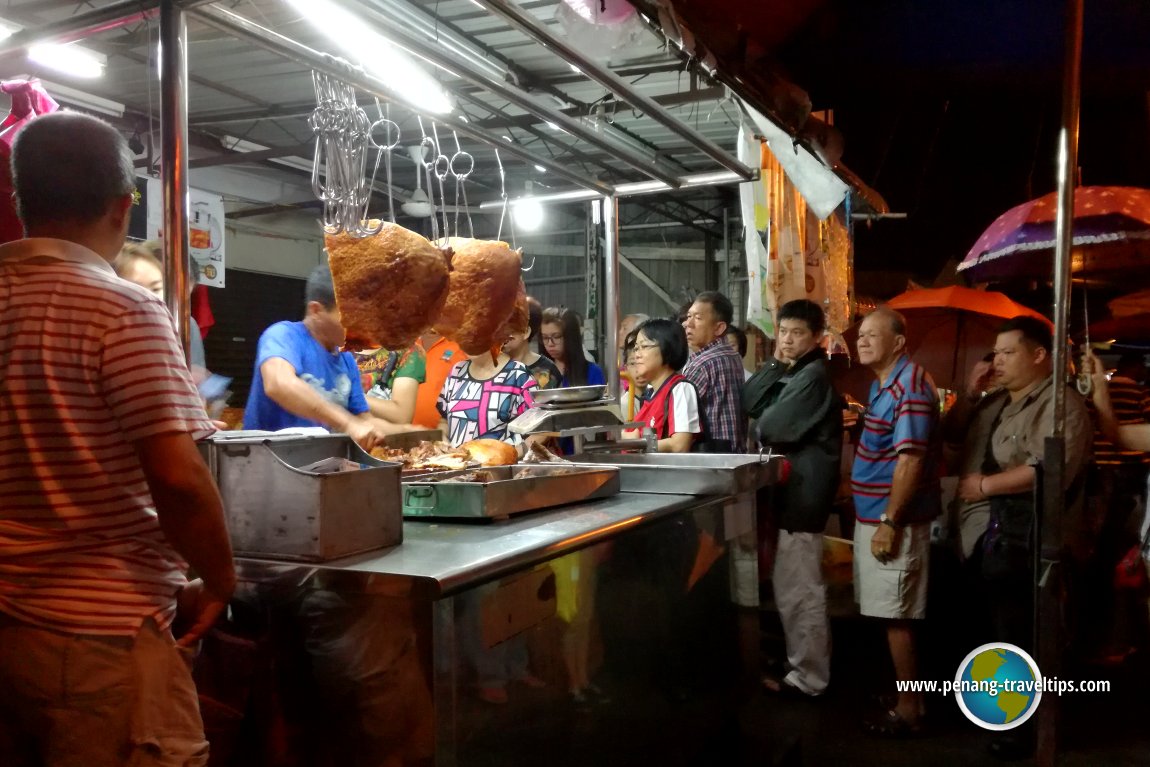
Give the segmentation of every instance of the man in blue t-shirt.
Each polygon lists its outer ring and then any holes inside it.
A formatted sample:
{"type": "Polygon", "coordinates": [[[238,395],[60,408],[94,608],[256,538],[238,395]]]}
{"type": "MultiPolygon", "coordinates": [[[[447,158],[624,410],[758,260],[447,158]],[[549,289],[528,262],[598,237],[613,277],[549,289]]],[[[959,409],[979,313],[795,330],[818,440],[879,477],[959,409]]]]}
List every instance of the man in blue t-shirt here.
{"type": "Polygon", "coordinates": [[[353,355],[339,350],[346,338],[336,303],[330,268],[322,265],[315,268],[308,278],[305,295],[305,318],[299,322],[283,321],[268,327],[259,340],[253,381],[245,411],[244,428],[274,431],[294,427],[323,426],[334,432],[344,432],[368,451],[387,435],[405,431],[410,428],[391,424],[371,416],[360,382],[359,372],[353,355]]]}
{"type": "MultiPolygon", "coordinates": [[[[864,428],[856,448],[851,479],[856,515],[854,542],[855,590],[861,615],[883,619],[897,681],[904,682],[918,679],[915,624],[925,617],[929,563],[931,522],[941,510],[938,474],[940,447],[938,394],[928,373],[906,355],[906,319],[889,308],[879,308],[866,316],[859,327],[857,344],[858,360],[875,373],[864,428]]],[[[899,691],[896,704],[867,725],[876,734],[900,737],[921,731],[924,712],[922,692],[899,691]]]]}

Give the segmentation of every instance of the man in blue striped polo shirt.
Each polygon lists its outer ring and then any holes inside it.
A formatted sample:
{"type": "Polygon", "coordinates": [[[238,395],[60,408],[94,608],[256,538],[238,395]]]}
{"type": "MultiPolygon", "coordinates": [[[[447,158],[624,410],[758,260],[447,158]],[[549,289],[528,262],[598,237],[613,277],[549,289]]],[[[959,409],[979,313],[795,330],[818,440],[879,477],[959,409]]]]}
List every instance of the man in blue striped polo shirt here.
{"type": "MultiPolygon", "coordinates": [[[[863,431],[856,448],[851,480],[857,520],[854,539],[855,591],[862,615],[884,619],[896,678],[900,681],[914,680],[918,674],[913,623],[925,616],[931,520],[940,513],[938,395],[929,375],[906,355],[906,322],[899,313],[880,308],[866,316],[860,326],[857,344],[858,360],[874,372],[878,379],[872,385],[863,431]]],[[[921,693],[899,692],[896,706],[869,724],[873,733],[903,737],[921,730],[924,705],[921,693]]]]}

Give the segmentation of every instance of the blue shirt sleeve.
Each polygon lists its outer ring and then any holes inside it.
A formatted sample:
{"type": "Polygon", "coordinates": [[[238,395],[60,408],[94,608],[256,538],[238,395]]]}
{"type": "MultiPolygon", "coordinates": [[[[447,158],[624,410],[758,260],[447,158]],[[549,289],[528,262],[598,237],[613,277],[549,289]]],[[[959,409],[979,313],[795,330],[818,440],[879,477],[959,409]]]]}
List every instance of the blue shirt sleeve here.
{"type": "MultiPolygon", "coordinates": [[[[297,374],[304,370],[303,356],[297,333],[291,323],[282,322],[273,325],[266,330],[261,337],[258,344],[256,365],[257,369],[266,361],[273,358],[282,358],[292,365],[297,374]]],[[[354,380],[358,381],[358,371],[354,380]]]]}
{"type": "Polygon", "coordinates": [[[601,367],[593,363],[589,363],[587,373],[587,385],[602,385],[606,383],[605,375],[601,367]]]}
{"type": "Polygon", "coordinates": [[[351,352],[342,352],[341,358],[353,384],[350,390],[347,408],[351,414],[358,415],[369,411],[363,388],[359,385],[360,377],[358,366],[351,352]]]}
{"type": "Polygon", "coordinates": [[[932,387],[926,385],[912,386],[908,380],[908,385],[902,396],[895,404],[892,446],[895,453],[907,450],[927,450],[938,417],[938,404],[937,395],[932,387]]]}

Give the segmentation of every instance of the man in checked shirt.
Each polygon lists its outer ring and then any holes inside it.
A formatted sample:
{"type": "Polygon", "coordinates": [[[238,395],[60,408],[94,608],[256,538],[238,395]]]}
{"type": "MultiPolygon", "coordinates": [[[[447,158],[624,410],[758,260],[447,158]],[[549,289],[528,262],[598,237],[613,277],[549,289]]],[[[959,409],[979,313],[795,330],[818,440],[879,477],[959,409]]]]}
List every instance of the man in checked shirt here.
{"type": "Polygon", "coordinates": [[[744,381],[742,357],[724,339],[733,319],[733,308],[729,299],[719,292],[707,291],[698,295],[690,307],[683,325],[691,348],[696,349],[681,372],[696,388],[703,417],[704,437],[695,449],[703,452],[744,453],[747,445],[747,419],[743,411],[742,392],[744,381]]]}

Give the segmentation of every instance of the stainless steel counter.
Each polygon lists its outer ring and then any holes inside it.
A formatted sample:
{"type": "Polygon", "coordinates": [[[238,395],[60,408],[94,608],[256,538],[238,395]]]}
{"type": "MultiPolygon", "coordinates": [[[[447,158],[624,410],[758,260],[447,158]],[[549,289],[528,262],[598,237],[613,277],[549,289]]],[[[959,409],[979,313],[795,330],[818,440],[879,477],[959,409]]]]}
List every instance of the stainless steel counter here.
{"type": "Polygon", "coordinates": [[[373,767],[407,758],[444,767],[535,763],[541,750],[570,737],[574,712],[592,716],[571,694],[594,680],[610,693],[593,704],[595,725],[551,758],[557,764],[641,764],[653,753],[692,753],[720,734],[733,715],[723,704],[737,653],[742,581],[757,595],[754,502],[725,495],[624,494],[497,521],[405,522],[403,545],[320,564],[239,559],[240,585],[227,629],[248,641],[247,656],[235,658],[237,642],[216,642],[200,661],[201,675],[244,719],[208,716],[215,750],[237,749],[231,764],[279,765],[275,742],[300,763],[320,767],[373,767]],[[685,719],[681,686],[697,704],[685,719]],[[263,708],[247,706],[247,699],[273,702],[263,708]],[[504,706],[493,706],[492,691],[503,695],[504,706]],[[508,735],[532,731],[536,740],[508,735]],[[668,726],[678,716],[691,726],[668,726]],[[246,693],[240,680],[252,680],[246,693]]]}
{"type": "Polygon", "coordinates": [[[616,536],[630,528],[685,510],[724,502],[723,497],[657,494],[623,493],[612,497],[516,517],[505,521],[476,521],[434,522],[418,520],[404,522],[404,542],[396,547],[319,564],[298,564],[248,558],[238,560],[241,579],[260,583],[279,582],[299,587],[311,585],[370,593],[417,594],[424,598],[436,599],[558,557],[567,553],[616,536]]]}

